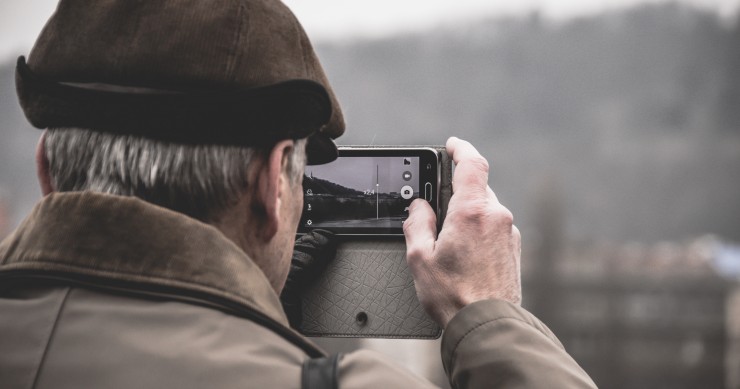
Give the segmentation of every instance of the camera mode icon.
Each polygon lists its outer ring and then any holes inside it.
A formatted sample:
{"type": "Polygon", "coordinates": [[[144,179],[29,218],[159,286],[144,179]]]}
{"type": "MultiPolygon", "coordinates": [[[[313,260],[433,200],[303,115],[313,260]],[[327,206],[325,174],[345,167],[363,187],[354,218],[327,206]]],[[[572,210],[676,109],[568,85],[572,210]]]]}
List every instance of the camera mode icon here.
{"type": "Polygon", "coordinates": [[[407,200],[413,197],[414,192],[412,187],[407,185],[401,188],[401,196],[403,199],[407,199],[407,200]]]}

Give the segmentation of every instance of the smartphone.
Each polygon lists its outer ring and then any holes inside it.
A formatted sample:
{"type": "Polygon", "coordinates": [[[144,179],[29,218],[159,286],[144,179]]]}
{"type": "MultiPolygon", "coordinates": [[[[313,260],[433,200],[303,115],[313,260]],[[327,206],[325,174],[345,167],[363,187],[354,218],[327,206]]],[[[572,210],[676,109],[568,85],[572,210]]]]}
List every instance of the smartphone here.
{"type": "Polygon", "coordinates": [[[409,206],[416,198],[424,198],[439,215],[441,167],[440,151],[432,147],[349,147],[339,147],[339,158],[328,164],[307,167],[303,178],[304,206],[297,233],[305,233],[315,228],[326,229],[340,235],[403,235],[403,224],[408,216],[409,206]]]}

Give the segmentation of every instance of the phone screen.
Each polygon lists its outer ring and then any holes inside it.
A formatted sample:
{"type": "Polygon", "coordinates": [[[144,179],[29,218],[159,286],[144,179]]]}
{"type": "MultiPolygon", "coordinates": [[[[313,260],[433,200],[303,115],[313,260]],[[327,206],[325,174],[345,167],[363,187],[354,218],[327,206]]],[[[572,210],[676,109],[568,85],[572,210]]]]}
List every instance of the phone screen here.
{"type": "Polygon", "coordinates": [[[392,148],[382,149],[340,148],[338,159],[329,164],[306,167],[303,179],[304,207],[298,232],[306,232],[315,228],[327,229],[338,234],[363,235],[402,235],[403,222],[407,219],[409,205],[415,198],[424,198],[437,210],[438,162],[436,150],[427,148],[411,149],[392,148]]]}

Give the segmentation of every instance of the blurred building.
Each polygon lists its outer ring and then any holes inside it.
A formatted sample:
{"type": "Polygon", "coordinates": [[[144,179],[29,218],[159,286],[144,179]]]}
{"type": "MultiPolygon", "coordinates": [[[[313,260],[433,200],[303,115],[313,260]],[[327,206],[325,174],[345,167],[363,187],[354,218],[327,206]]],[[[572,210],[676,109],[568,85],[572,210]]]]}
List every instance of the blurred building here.
{"type": "MultiPolygon", "coordinates": [[[[710,236],[682,243],[660,243],[647,245],[638,243],[618,244],[606,242],[568,244],[555,253],[531,253],[534,260],[524,270],[525,305],[553,329],[571,354],[602,388],[740,388],[740,289],[736,277],[727,275],[716,266],[719,253],[726,251],[724,244],[710,236]],[[542,263],[543,258],[553,262],[542,263]]],[[[740,255],[724,261],[733,262],[740,270],[740,255]]]]}

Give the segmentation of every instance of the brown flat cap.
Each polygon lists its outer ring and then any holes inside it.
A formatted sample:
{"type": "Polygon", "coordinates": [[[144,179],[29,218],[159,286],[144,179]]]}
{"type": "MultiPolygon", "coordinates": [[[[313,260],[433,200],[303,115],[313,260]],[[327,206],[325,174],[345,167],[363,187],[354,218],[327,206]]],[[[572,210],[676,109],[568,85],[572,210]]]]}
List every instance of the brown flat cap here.
{"type": "Polygon", "coordinates": [[[60,127],[81,127],[114,133],[139,135],[161,140],[185,143],[254,146],[267,145],[283,139],[309,137],[309,163],[326,163],[336,158],[336,146],[332,140],[344,133],[344,123],[340,107],[305,32],[290,10],[278,0],[152,0],[148,1],[102,0],[90,2],[62,0],[39,37],[26,63],[23,57],[19,58],[16,74],[18,96],[27,118],[37,128],[60,127]]]}

